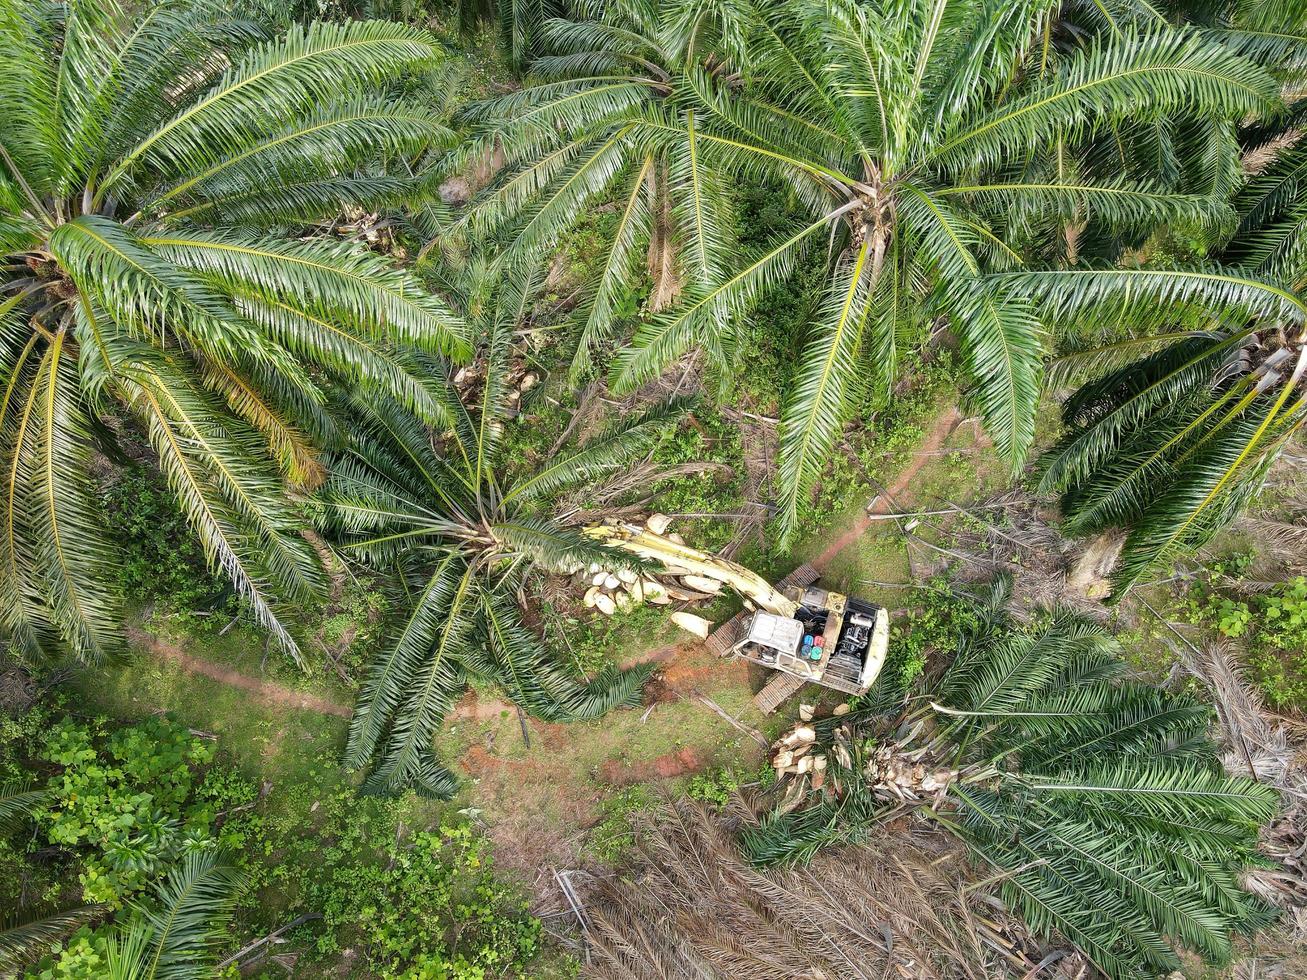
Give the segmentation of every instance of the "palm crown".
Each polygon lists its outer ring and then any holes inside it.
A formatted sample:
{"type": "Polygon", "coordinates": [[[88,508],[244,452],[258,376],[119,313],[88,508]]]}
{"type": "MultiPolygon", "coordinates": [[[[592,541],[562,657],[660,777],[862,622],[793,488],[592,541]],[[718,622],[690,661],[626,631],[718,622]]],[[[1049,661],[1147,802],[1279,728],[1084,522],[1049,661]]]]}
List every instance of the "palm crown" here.
{"type": "MultiPolygon", "coordinates": [[[[1067,432],[1041,459],[1042,490],[1060,492],[1069,532],[1086,535],[1118,527],[1128,532],[1113,585],[1118,597],[1148,569],[1201,546],[1236,516],[1262,485],[1270,467],[1307,421],[1307,297],[1307,200],[1299,176],[1307,166],[1307,146],[1300,139],[1284,145],[1248,147],[1257,154],[1272,153],[1270,161],[1233,198],[1237,230],[1218,252],[1223,264],[1206,269],[1087,273],[1082,306],[1067,306],[1068,315],[1103,315],[1098,278],[1133,278],[1157,300],[1140,336],[1064,356],[1053,365],[1056,377],[1090,376],[1062,406],[1067,432]]],[[[1301,102],[1292,115],[1307,110],[1301,102]]]]}
{"type": "Polygon", "coordinates": [[[409,785],[427,795],[446,796],[456,788],[456,778],[437,761],[432,749],[434,733],[471,678],[497,683],[513,702],[548,722],[593,718],[614,707],[638,703],[648,668],[619,671],[608,667],[586,684],[574,680],[523,622],[517,603],[534,573],[571,572],[595,562],[609,568],[629,564],[581,530],[584,513],[556,516],[551,506],[561,493],[610,475],[647,450],[680,408],[674,404],[635,414],[556,456],[532,472],[517,473],[501,447],[504,423],[514,409],[505,377],[508,335],[527,292],[517,290],[517,306],[505,295],[489,327],[482,386],[474,409],[466,411],[455,395],[449,396],[450,425],[440,453],[433,450],[428,433],[390,398],[355,399],[358,428],[351,451],[337,460],[327,487],[328,520],[347,550],[386,568],[398,562],[409,592],[409,606],[381,654],[370,667],[350,727],[346,761],[351,767],[372,768],[364,787],[375,792],[393,792],[409,785]]]}
{"type": "Polygon", "coordinates": [[[987,275],[1021,267],[1023,257],[1010,246],[1049,224],[1093,221],[1135,233],[1173,217],[1209,224],[1221,209],[1211,197],[1177,194],[1155,184],[1104,175],[1073,153],[1078,144],[1121,123],[1190,114],[1220,122],[1268,110],[1277,100],[1271,76],[1219,45],[1173,31],[1121,32],[1051,63],[1038,26],[1044,5],[817,2],[792,3],[704,2],[617,5],[663,12],[652,42],[589,23],[554,31],[595,47],[545,65],[580,76],[507,98],[495,136],[526,161],[487,192],[490,207],[522,216],[515,249],[537,253],[620,179],[630,180],[621,199],[639,220],[613,238],[616,273],[649,224],[648,208],[635,193],[641,166],[668,161],[685,300],[651,319],[615,359],[612,379],[620,389],[643,383],[695,344],[727,362],[733,346],[733,321],[764,288],[787,276],[803,253],[829,244],[828,291],[784,407],[780,464],[783,515],[792,526],[800,496],[819,474],[844,418],[873,385],[893,375],[896,339],[946,316],[957,334],[988,426],[1006,457],[1018,463],[1031,445],[1040,379],[1039,291],[1026,279],[987,275]],[[702,189],[739,182],[775,181],[791,190],[805,213],[787,235],[723,269],[722,211],[702,189]]]}
{"type": "Polygon", "coordinates": [[[1005,899],[1038,933],[1060,932],[1110,976],[1136,976],[1179,968],[1172,941],[1219,961],[1230,957],[1232,934],[1252,932],[1274,912],[1239,886],[1241,866],[1254,860],[1258,828],[1278,811],[1275,788],[1224,774],[1208,737],[1210,710],[1194,700],[1124,680],[1119,647],[1103,627],[1067,610],[1055,611],[1020,627],[1002,611],[1007,592],[1002,581],[976,605],[977,622],[960,636],[954,660],[921,696],[905,701],[887,673],[874,689],[863,714],[825,722],[815,750],[828,761],[821,781],[804,776],[784,787],[788,803],[743,835],[744,849],[759,862],[804,860],[824,845],[855,840],[872,826],[911,811],[961,837],[978,863],[994,872],[1005,899]]]}
{"type": "Polygon", "coordinates": [[[161,468],[214,565],[227,574],[260,621],[296,652],[273,607],[279,597],[303,595],[317,578],[316,557],[300,537],[281,476],[311,487],[323,478],[314,448],[335,437],[325,391],[332,380],[367,385],[388,393],[419,415],[435,420],[439,411],[406,346],[457,355],[468,350],[459,325],[442,303],[380,257],[339,242],[300,238],[290,230],[338,212],[344,203],[380,204],[412,190],[411,181],[378,170],[385,158],[424,146],[444,133],[430,110],[379,96],[382,84],[433,59],[432,41],[422,32],[382,22],[312,25],[271,41],[204,0],[122,7],[112,0],[66,3],[2,1],[0,9],[0,242],[6,268],[0,286],[0,616],[11,635],[30,653],[55,634],[86,656],[112,648],[117,602],[87,468],[93,448],[128,416],[146,432],[161,468]]]}

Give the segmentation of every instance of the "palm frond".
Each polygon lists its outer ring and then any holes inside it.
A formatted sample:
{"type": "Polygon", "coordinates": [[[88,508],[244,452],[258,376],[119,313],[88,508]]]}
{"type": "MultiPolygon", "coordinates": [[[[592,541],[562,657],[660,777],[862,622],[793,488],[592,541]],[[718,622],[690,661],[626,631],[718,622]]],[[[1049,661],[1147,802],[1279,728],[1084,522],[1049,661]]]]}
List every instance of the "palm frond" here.
{"type": "Polygon", "coordinates": [[[722,324],[731,314],[742,310],[765,289],[788,276],[801,250],[812,236],[828,224],[830,216],[824,216],[768,249],[743,268],[706,291],[691,290],[679,308],[659,315],[637,331],[629,346],[614,356],[611,381],[619,391],[629,391],[652,379],[678,357],[700,336],[722,330],[722,324]]]}
{"type": "Polygon", "coordinates": [[[877,280],[877,271],[871,267],[881,258],[873,255],[874,243],[869,237],[834,281],[819,320],[818,331],[808,343],[797,381],[784,406],[780,442],[780,478],[783,525],[792,531],[797,523],[800,500],[826,467],[829,455],[849,407],[849,388],[877,280]]]}
{"type": "Polygon", "coordinates": [[[1040,325],[1030,304],[1020,299],[979,288],[964,291],[960,289],[948,301],[955,314],[955,331],[959,334],[969,376],[973,379],[972,397],[979,406],[987,429],[1000,453],[1015,473],[1024,462],[1034,441],[1036,416],[1041,386],[1043,346],[1040,325]]]}
{"type": "Polygon", "coordinates": [[[246,877],[234,867],[219,850],[207,849],[190,852],[155,888],[152,903],[138,905],[135,911],[149,927],[148,951],[139,962],[139,976],[153,980],[190,980],[212,965],[214,954],[227,937],[225,926],[231,915],[237,894],[246,877]]]}
{"type": "Polygon", "coordinates": [[[34,812],[50,798],[50,791],[44,787],[35,788],[22,783],[12,782],[0,785],[0,833],[8,834],[13,832],[32,816],[34,812]]]}
{"type": "Polygon", "coordinates": [[[1191,105],[1201,105],[1206,113],[1233,118],[1262,114],[1274,109],[1278,98],[1274,79],[1264,70],[1223,47],[1180,32],[1162,30],[1097,45],[1083,58],[1069,60],[1055,79],[999,107],[955,121],[933,156],[951,166],[1000,162],[1006,154],[1050,137],[1059,129],[1080,129],[1125,116],[1139,118],[1186,111],[1191,105]]]}
{"type": "Polygon", "coordinates": [[[107,910],[104,905],[88,905],[54,912],[12,916],[0,922],[0,969],[14,971],[14,976],[25,966],[32,964],[79,927],[92,921],[107,910]]]}
{"type": "Polygon", "coordinates": [[[349,93],[434,59],[434,45],[427,33],[407,26],[379,21],[348,21],[337,23],[316,22],[304,28],[293,26],[284,37],[257,46],[204,95],[138,141],[103,178],[97,190],[96,202],[142,168],[179,174],[201,172],[214,162],[215,153],[246,146],[260,135],[249,121],[283,119],[302,115],[349,93]]]}
{"type": "Polygon", "coordinates": [[[456,590],[468,573],[466,568],[452,554],[442,560],[413,601],[407,619],[384,655],[370,665],[351,720],[345,756],[346,765],[359,769],[371,762],[381,743],[392,716],[401,709],[410,692],[410,683],[428,657],[442,622],[448,621],[456,590]]]}
{"type": "Polygon", "coordinates": [[[661,403],[644,411],[629,414],[589,439],[573,451],[563,453],[506,490],[504,500],[505,506],[516,500],[528,501],[551,495],[566,488],[605,477],[652,448],[659,436],[666,432],[669,424],[683,415],[688,408],[688,402],[679,399],[661,403]]]}
{"type": "Polygon", "coordinates": [[[471,353],[464,328],[441,301],[421,288],[410,274],[396,268],[381,257],[345,243],[291,242],[269,239],[251,241],[229,235],[205,233],[179,233],[143,239],[143,243],[184,267],[210,274],[232,290],[249,290],[266,303],[290,303],[317,315],[346,325],[367,339],[401,342],[460,359],[471,353]]]}

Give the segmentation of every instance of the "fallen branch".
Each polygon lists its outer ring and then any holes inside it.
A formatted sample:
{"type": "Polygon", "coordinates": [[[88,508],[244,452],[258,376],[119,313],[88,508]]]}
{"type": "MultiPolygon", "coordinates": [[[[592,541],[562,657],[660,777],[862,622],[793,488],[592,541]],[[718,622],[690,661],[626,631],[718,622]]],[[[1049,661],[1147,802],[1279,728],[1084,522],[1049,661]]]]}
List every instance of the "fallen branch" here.
{"type": "Polygon", "coordinates": [[[753,738],[765,752],[771,747],[769,741],[757,730],[745,725],[725,711],[711,699],[701,694],[697,696],[697,700],[713,711],[737,729],[753,738]]]}
{"type": "Polygon", "coordinates": [[[248,945],[216,965],[216,970],[220,970],[239,961],[249,953],[277,939],[285,932],[306,922],[323,918],[322,913],[305,913],[266,936],[248,945]]]}

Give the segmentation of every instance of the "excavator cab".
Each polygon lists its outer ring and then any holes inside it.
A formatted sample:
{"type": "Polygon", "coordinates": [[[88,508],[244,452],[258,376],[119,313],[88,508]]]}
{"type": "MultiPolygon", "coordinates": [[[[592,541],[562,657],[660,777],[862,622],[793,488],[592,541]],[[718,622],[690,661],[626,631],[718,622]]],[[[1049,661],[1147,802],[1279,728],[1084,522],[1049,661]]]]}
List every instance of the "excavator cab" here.
{"type": "Polygon", "coordinates": [[[853,695],[865,693],[881,671],[888,649],[889,619],[887,610],[864,601],[811,586],[793,586],[791,596],[797,607],[792,616],[759,610],[753,613],[741,638],[728,651],[755,663],[853,695]]]}

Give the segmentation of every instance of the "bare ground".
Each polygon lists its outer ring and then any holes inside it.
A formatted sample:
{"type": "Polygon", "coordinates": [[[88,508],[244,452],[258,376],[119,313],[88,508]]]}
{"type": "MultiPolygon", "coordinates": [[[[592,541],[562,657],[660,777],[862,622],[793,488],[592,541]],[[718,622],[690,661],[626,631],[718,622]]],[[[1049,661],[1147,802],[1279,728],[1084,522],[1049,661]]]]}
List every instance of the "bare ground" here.
{"type": "Polygon", "coordinates": [[[346,718],[350,717],[351,709],[347,706],[323,697],[295,690],[279,683],[250,676],[216,663],[192,655],[173,644],[163,640],[136,626],[127,626],[126,636],[132,646],[150,653],[158,658],[175,664],[187,673],[202,676],[249,693],[252,698],[267,707],[308,710],[323,714],[346,718]]]}
{"type": "Polygon", "coordinates": [[[922,445],[888,488],[840,535],[819,554],[810,560],[810,564],[820,571],[843,551],[860,539],[874,522],[873,517],[892,512],[899,501],[911,499],[910,491],[914,481],[924,466],[930,463],[954,431],[965,420],[962,412],[954,405],[939,415],[931,427],[922,445]]]}

